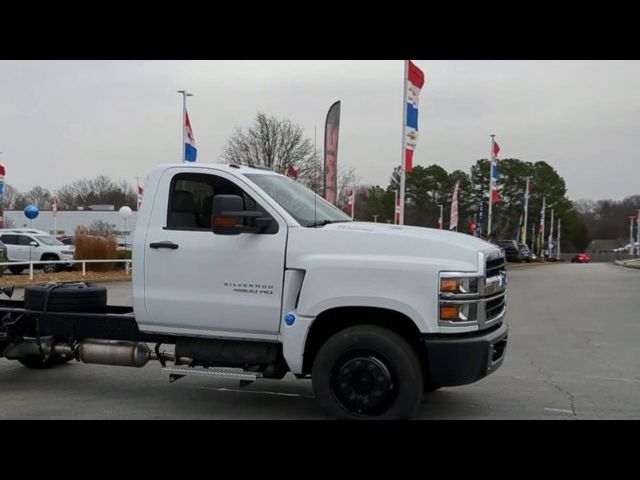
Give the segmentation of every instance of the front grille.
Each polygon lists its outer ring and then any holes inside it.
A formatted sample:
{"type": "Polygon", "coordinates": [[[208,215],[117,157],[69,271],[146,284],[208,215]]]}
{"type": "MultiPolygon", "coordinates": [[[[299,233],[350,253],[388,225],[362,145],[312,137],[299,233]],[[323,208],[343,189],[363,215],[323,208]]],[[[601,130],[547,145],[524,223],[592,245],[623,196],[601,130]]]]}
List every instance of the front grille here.
{"type": "Polygon", "coordinates": [[[485,304],[485,312],[486,316],[485,317],[487,322],[489,322],[495,317],[501,313],[503,309],[506,304],[506,295],[500,295],[499,297],[488,301],[485,304]]]}
{"type": "Polygon", "coordinates": [[[486,273],[486,278],[489,278],[500,275],[501,273],[506,271],[505,260],[502,258],[496,258],[498,259],[487,260],[485,269],[486,273]]]}

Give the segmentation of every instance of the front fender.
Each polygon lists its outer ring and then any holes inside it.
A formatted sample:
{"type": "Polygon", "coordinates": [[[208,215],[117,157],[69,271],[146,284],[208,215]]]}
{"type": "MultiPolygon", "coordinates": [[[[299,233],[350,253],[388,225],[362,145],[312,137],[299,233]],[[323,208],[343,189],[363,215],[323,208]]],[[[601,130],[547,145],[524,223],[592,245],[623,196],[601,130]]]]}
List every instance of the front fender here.
{"type": "Polygon", "coordinates": [[[424,257],[387,257],[360,255],[314,255],[306,258],[304,269],[306,271],[296,311],[300,315],[312,318],[329,309],[340,307],[372,307],[383,308],[399,312],[411,319],[421,333],[438,333],[437,318],[437,310],[439,271],[454,268],[460,271],[473,271],[475,266],[460,262],[454,266],[450,260],[445,263],[440,259],[424,257]]]}

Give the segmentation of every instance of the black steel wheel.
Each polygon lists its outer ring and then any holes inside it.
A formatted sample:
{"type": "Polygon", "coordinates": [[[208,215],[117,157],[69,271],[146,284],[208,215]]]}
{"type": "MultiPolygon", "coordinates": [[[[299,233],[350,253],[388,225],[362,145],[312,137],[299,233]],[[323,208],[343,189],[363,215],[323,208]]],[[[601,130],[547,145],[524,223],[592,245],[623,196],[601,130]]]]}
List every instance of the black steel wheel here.
{"type": "Polygon", "coordinates": [[[321,406],[330,416],[346,419],[405,419],[410,417],[419,405],[423,391],[423,380],[422,371],[416,353],[406,340],[391,330],[377,326],[363,325],[346,329],[337,333],[326,341],[317,354],[312,370],[312,379],[315,395],[321,406]]]}

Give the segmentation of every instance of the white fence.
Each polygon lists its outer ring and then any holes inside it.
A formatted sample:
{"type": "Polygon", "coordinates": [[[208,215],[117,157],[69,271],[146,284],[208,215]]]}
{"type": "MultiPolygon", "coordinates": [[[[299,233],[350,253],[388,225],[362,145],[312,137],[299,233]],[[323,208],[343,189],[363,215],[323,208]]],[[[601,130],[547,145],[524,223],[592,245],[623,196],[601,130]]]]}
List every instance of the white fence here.
{"type": "Polygon", "coordinates": [[[130,271],[132,259],[106,259],[104,260],[57,260],[35,261],[13,262],[0,262],[0,266],[4,266],[11,267],[9,266],[28,265],[29,267],[29,279],[33,281],[34,275],[34,265],[40,265],[61,264],[65,265],[81,263],[82,265],[82,276],[86,276],[86,263],[125,263],[125,273],[128,275],[130,271]]]}

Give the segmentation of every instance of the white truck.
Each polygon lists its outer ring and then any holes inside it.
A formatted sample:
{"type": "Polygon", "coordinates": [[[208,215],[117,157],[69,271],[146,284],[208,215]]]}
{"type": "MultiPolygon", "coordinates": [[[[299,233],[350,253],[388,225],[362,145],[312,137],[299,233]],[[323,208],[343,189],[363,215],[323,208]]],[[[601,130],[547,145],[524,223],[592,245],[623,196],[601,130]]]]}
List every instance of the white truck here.
{"type": "Polygon", "coordinates": [[[238,379],[243,385],[261,378],[311,378],[316,400],[329,415],[341,418],[408,418],[416,411],[424,393],[441,387],[472,383],[495,371],[503,362],[507,340],[505,259],[501,248],[465,234],[433,229],[351,221],[350,217],[297,182],[268,170],[246,166],[211,164],[161,165],[150,175],[135,229],[133,263],[133,308],[107,305],[106,288],[84,283],[56,283],[26,288],[24,301],[0,299],[0,354],[32,368],[46,368],[73,359],[86,363],[140,367],[157,359],[173,381],[188,374],[238,379]]]}

